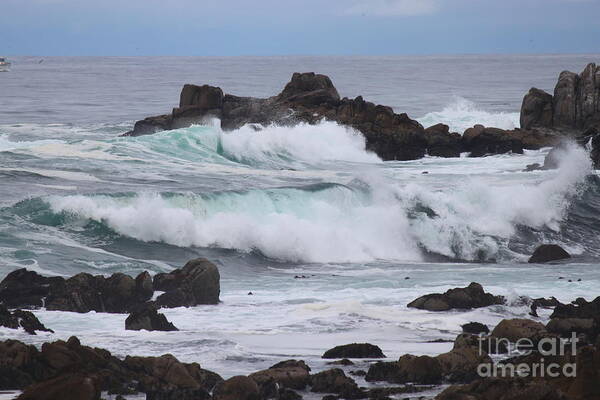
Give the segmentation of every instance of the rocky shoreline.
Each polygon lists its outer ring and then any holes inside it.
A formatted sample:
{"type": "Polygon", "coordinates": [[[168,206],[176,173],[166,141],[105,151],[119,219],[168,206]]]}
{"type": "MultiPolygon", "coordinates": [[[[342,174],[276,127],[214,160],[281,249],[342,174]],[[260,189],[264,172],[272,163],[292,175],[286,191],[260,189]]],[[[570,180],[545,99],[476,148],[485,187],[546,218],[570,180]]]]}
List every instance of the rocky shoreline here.
{"type": "MultiPolygon", "coordinates": [[[[126,132],[123,136],[138,136],[200,124],[211,118],[219,118],[222,130],[229,131],[248,124],[259,130],[271,124],[290,126],[302,123],[315,124],[323,120],[330,121],[355,129],[365,137],[366,149],[375,153],[383,160],[414,160],[425,156],[460,157],[461,153],[467,153],[472,157],[509,153],[523,153],[524,149],[534,150],[558,145],[565,141],[576,141],[583,144],[591,143],[591,155],[596,168],[600,168],[600,68],[591,62],[580,75],[567,71],[561,72],[553,96],[539,89],[533,88],[524,96],[520,116],[521,128],[510,130],[476,125],[462,133],[450,132],[447,125],[439,124],[426,128],[405,113],[397,114],[390,107],[365,101],[361,95],[353,99],[340,97],[337,90],[328,76],[312,73],[295,73],[280,94],[267,98],[242,97],[224,93],[222,89],[214,86],[185,84],[181,92],[179,105],[170,114],[148,117],[135,123],[133,130],[126,132]]],[[[549,163],[544,169],[552,168],[549,163]]]]}
{"type": "MultiPolygon", "coordinates": [[[[566,305],[553,298],[519,298],[519,302],[529,305],[535,318],[538,308],[553,310],[546,325],[535,319],[514,318],[501,320],[493,329],[476,322],[463,325],[463,332],[457,336],[450,351],[434,357],[406,354],[395,360],[389,360],[378,346],[368,343],[344,344],[323,352],[322,358],[330,361],[324,370],[314,373],[304,360],[289,359],[247,376],[236,376],[225,380],[217,373],[204,369],[198,363],[183,363],[169,353],[155,358],[130,355],[120,358],[103,349],[82,345],[77,337],[44,343],[40,348],[15,340],[0,341],[0,390],[24,390],[18,399],[100,399],[102,393],[124,396],[144,393],[149,400],[265,400],[270,399],[297,400],[307,393],[319,394],[324,399],[389,399],[393,396],[434,390],[440,392],[435,400],[492,400],[549,399],[584,400],[600,398],[600,297],[590,302],[580,298],[566,305]],[[559,366],[576,364],[577,376],[546,377],[482,376],[480,366],[510,363],[534,367],[545,356],[559,366]],[[539,343],[557,340],[577,347],[574,353],[545,355],[539,343]],[[523,355],[523,340],[527,340],[535,350],[523,355]]],[[[135,278],[115,274],[108,278],[92,277],[100,289],[93,297],[82,297],[82,292],[90,290],[89,280],[77,275],[69,279],[45,277],[24,269],[13,271],[0,284],[0,300],[15,307],[42,308],[47,298],[61,299],[49,304],[60,304],[64,311],[83,312],[96,304],[105,304],[116,295],[121,301],[97,311],[128,313],[137,321],[137,329],[151,330],[159,308],[175,306],[173,302],[158,302],[151,300],[173,292],[181,294],[168,297],[180,299],[179,306],[213,304],[218,309],[218,268],[207,259],[196,259],[167,274],[156,274],[152,279],[146,271],[135,278]],[[165,289],[165,293],[156,296],[155,288],[165,289]],[[119,287],[118,296],[108,288],[119,287]],[[85,299],[75,307],[73,299],[85,299]],[[131,299],[139,299],[140,303],[132,305],[131,299]],[[106,285],[116,280],[120,285],[106,285]],[[138,296],[142,287],[145,296],[138,296]]],[[[473,282],[463,288],[455,288],[441,294],[426,294],[406,305],[437,313],[503,305],[507,299],[486,292],[480,284],[473,282]]],[[[21,315],[31,314],[38,323],[34,328],[49,331],[29,311],[2,309],[0,315],[21,315]]],[[[162,316],[156,328],[167,331],[177,330],[162,316]]],[[[20,325],[27,330],[29,325],[20,325]]]]}

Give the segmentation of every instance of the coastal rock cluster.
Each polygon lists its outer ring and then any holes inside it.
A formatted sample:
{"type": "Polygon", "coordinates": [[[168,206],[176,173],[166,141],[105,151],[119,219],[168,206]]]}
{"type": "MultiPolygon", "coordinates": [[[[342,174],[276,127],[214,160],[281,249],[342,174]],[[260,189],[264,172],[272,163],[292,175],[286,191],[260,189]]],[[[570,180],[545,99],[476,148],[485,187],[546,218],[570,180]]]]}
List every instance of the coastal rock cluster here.
{"type": "Polygon", "coordinates": [[[151,117],[136,122],[133,130],[123,134],[127,136],[136,136],[185,127],[202,122],[209,118],[219,118],[223,130],[233,130],[245,125],[251,125],[257,129],[271,124],[294,125],[301,123],[315,124],[323,120],[333,121],[361,132],[366,139],[366,149],[374,152],[384,160],[411,160],[420,158],[426,155],[445,157],[459,157],[462,152],[469,152],[473,157],[510,152],[523,153],[523,149],[535,149],[556,144],[559,140],[555,135],[539,131],[504,130],[477,125],[463,135],[449,131],[448,125],[438,124],[426,129],[420,124],[403,113],[398,115],[390,107],[365,101],[361,95],[353,99],[341,98],[329,77],[312,73],[294,73],[292,79],[278,95],[268,98],[241,97],[223,93],[221,88],[207,85],[199,86],[187,84],[182,89],[179,106],[169,114],[151,117]]]}

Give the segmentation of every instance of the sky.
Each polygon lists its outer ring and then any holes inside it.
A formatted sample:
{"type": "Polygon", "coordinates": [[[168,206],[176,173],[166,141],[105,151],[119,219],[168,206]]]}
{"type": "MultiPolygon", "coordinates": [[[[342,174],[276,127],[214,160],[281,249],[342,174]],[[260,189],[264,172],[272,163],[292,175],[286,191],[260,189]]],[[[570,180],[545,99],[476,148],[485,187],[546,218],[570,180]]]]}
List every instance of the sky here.
{"type": "Polygon", "coordinates": [[[600,53],[600,0],[299,0],[0,0],[0,55],[73,55],[121,56],[150,55],[224,56],[255,55],[365,55],[549,53],[600,53]]]}

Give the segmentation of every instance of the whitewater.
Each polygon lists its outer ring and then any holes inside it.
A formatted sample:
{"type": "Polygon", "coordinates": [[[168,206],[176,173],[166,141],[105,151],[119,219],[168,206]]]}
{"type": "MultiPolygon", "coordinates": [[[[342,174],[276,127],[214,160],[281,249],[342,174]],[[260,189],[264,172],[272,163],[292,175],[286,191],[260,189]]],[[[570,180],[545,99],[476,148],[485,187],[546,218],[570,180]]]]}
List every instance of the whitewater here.
{"type": "MultiPolygon", "coordinates": [[[[32,96],[19,105],[7,104],[0,112],[0,279],[13,269],[24,267],[46,275],[70,276],[82,271],[99,274],[169,271],[198,256],[213,260],[221,271],[221,305],[162,310],[179,332],[134,332],[124,330],[125,315],[34,311],[41,321],[57,333],[33,336],[0,327],[0,339],[13,338],[36,344],[77,334],[82,343],[105,348],[119,356],[172,354],[184,361],[193,361],[226,377],[253,372],[288,358],[304,359],[315,371],[327,367],[320,354],[333,346],[354,342],[377,343],[391,360],[405,353],[436,355],[450,349],[452,340],[461,330],[460,325],[474,320],[493,326],[503,318],[526,316],[529,311],[519,297],[557,297],[560,301],[597,297],[600,251],[600,179],[583,147],[567,147],[557,170],[522,172],[527,164],[542,163],[549,149],[477,158],[426,158],[403,162],[385,162],[366,150],[362,134],[331,122],[291,127],[270,126],[259,131],[249,126],[223,133],[217,121],[147,136],[119,137],[136,119],[172,104],[180,87],[172,81],[219,84],[226,80],[232,92],[257,95],[274,92],[291,67],[329,73],[343,95],[359,94],[406,112],[425,126],[443,122],[459,133],[476,123],[508,129],[517,127],[523,87],[553,85],[557,69],[579,69],[580,56],[542,59],[513,56],[513,62],[499,67],[499,74],[525,73],[522,79],[483,99],[481,82],[469,86],[459,67],[485,60],[464,58],[450,60],[460,65],[448,71],[448,81],[416,90],[398,77],[394,87],[376,79],[369,87],[357,77],[366,72],[370,61],[356,58],[354,70],[330,74],[339,59],[273,59],[274,77],[262,78],[260,90],[232,78],[253,69],[254,58],[226,64],[218,58],[210,68],[202,60],[177,63],[162,81],[157,71],[130,59],[99,60],[90,73],[114,73],[116,82],[99,88],[83,106],[74,106],[57,82],[46,80],[55,93],[38,104],[32,96]],[[421,295],[464,285],[476,280],[488,291],[508,297],[508,305],[439,314],[406,308],[407,303],[421,295]],[[547,266],[526,264],[533,250],[544,241],[560,244],[573,255],[572,263],[547,266]],[[114,91],[129,67],[148,79],[158,79],[155,97],[133,90],[118,97],[114,91]],[[523,71],[544,61],[548,79],[537,83],[523,71]]],[[[442,58],[379,59],[390,77],[416,64],[442,69],[450,61],[442,58]]],[[[21,77],[40,85],[47,70],[25,58],[21,77]]],[[[84,80],[90,64],[84,59],[68,61],[84,80]]],[[[0,77],[7,88],[16,92],[24,84],[12,75],[0,77]]],[[[66,60],[49,58],[44,68],[64,68],[66,60]]],[[[489,81],[490,94],[501,83],[489,81]]],[[[540,320],[546,321],[548,314],[541,309],[540,320]]]]}

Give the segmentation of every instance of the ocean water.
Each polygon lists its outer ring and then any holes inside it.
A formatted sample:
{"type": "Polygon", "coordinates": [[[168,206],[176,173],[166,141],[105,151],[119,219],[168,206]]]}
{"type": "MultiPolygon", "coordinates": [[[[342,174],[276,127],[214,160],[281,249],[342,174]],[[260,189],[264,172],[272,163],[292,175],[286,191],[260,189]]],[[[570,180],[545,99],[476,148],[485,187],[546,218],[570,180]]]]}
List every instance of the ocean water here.
{"type": "MultiPolygon", "coordinates": [[[[526,316],[529,309],[517,301],[520,296],[555,296],[563,301],[597,297],[600,278],[600,180],[583,148],[566,149],[558,171],[521,172],[528,163],[541,162],[549,149],[481,158],[428,158],[405,162],[384,162],[364,150],[364,139],[356,132],[329,122],[285,128],[273,126],[258,132],[246,127],[223,133],[216,122],[142,137],[118,137],[138,119],[167,111],[176,104],[183,83],[214,84],[233,94],[267,96],[278,93],[294,71],[314,71],[330,75],[341,94],[389,105],[428,126],[442,121],[459,133],[476,123],[505,128],[517,127],[522,96],[533,85],[551,92],[561,69],[579,71],[589,62],[599,61],[599,55],[537,56],[498,56],[197,58],[57,58],[22,57],[13,59],[12,72],[0,74],[0,279],[13,269],[25,267],[47,275],[69,276],[82,271],[98,274],[170,271],[194,257],[207,257],[219,266],[222,277],[221,305],[163,310],[180,332],[126,332],[123,315],[34,311],[55,333],[35,336],[0,328],[0,338],[14,338],[36,344],[76,334],[84,344],[107,348],[115,354],[159,355],[170,352],[182,360],[196,362],[227,377],[256,371],[288,358],[303,359],[317,371],[327,367],[319,356],[330,347],[351,342],[377,343],[391,360],[405,353],[436,354],[449,350],[451,343],[428,343],[437,339],[453,339],[465,322],[480,321],[492,326],[505,317],[526,316]],[[432,313],[406,308],[408,302],[421,295],[471,283],[477,280],[489,291],[507,296],[510,304],[465,312],[432,313]],[[569,264],[533,265],[525,263],[536,246],[544,242],[560,243],[575,256],[569,264]]],[[[364,362],[350,369],[366,369],[364,362]]]]}

